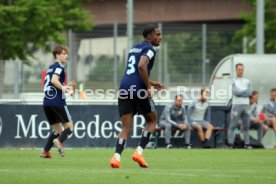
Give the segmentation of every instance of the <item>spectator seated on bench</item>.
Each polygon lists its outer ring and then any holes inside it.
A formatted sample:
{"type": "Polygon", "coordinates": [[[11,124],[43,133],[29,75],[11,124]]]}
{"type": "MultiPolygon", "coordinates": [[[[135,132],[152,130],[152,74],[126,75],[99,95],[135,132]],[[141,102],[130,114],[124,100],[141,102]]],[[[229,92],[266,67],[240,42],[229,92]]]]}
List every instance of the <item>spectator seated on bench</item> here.
{"type": "MultiPolygon", "coordinates": [[[[263,148],[262,139],[268,130],[268,126],[265,123],[266,118],[264,113],[259,111],[258,104],[257,105],[259,95],[257,91],[253,91],[251,96],[249,97],[250,107],[249,111],[250,125],[249,129],[253,130],[252,129],[257,131],[257,141],[251,140],[250,141],[250,145],[253,147],[259,148],[263,148]]],[[[237,127],[241,130],[243,129],[242,126],[243,124],[241,120],[239,120],[238,123],[237,127]]]]}
{"type": "MultiPolygon", "coordinates": [[[[222,134],[220,133],[225,132],[226,129],[223,127],[214,127],[212,128],[213,134],[213,145],[215,149],[217,147],[218,137],[222,134]]],[[[154,134],[153,132],[154,138],[154,147],[158,147],[158,140],[161,134],[162,133],[160,132],[165,130],[165,127],[156,127],[155,130],[154,134]]],[[[175,127],[172,127],[171,130],[171,132],[175,132],[179,130],[181,131],[181,130],[175,127]]],[[[191,129],[191,131],[198,131],[195,129],[191,129]]],[[[205,131],[207,130],[203,128],[203,131],[205,131]]]]}
{"type": "Polygon", "coordinates": [[[208,93],[206,89],[201,89],[199,98],[194,101],[189,105],[188,110],[188,116],[189,122],[192,128],[197,130],[197,133],[199,138],[202,143],[202,147],[205,148],[211,148],[209,141],[212,134],[213,125],[210,122],[210,106],[208,100],[208,93]],[[203,129],[207,129],[206,130],[204,135],[203,129]]]}
{"type": "Polygon", "coordinates": [[[173,147],[170,140],[171,138],[171,130],[172,128],[177,129],[184,131],[185,144],[185,148],[191,148],[190,141],[190,127],[188,123],[187,115],[186,110],[183,104],[183,96],[181,95],[176,95],[175,97],[175,101],[172,103],[167,105],[164,109],[162,114],[161,115],[159,124],[160,128],[164,129],[164,133],[166,146],[168,149],[173,147]]]}

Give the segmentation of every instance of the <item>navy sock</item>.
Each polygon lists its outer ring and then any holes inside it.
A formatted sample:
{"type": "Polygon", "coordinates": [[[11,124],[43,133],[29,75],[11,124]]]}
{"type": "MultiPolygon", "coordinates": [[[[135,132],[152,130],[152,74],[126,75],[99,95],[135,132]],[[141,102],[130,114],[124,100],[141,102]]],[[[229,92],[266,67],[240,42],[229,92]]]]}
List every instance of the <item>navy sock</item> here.
{"type": "Polygon", "coordinates": [[[59,137],[59,140],[61,143],[65,141],[72,132],[70,128],[66,128],[66,130],[65,128],[59,137]]]}
{"type": "Polygon", "coordinates": [[[55,132],[52,132],[49,137],[45,146],[44,149],[45,152],[49,152],[53,145],[53,140],[59,137],[59,134],[55,132]]]}
{"type": "Polygon", "coordinates": [[[126,141],[125,139],[119,138],[118,140],[117,138],[116,144],[115,153],[117,153],[121,155],[121,154],[124,149],[126,141]]]}
{"type": "Polygon", "coordinates": [[[139,145],[140,146],[144,149],[149,142],[150,141],[151,133],[145,130],[142,132],[142,137],[140,142],[139,145]]]}

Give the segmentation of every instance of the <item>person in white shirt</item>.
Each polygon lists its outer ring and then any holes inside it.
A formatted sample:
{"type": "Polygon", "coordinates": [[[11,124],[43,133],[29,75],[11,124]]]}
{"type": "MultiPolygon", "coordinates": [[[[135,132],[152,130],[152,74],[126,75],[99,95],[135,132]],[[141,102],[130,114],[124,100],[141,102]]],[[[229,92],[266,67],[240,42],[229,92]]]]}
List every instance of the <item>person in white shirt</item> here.
{"type": "Polygon", "coordinates": [[[235,69],[236,67],[236,78],[233,79],[232,84],[232,101],[231,118],[229,127],[228,132],[228,143],[230,147],[233,147],[235,135],[234,130],[237,128],[238,122],[241,118],[242,124],[242,131],[244,135],[245,148],[248,149],[252,148],[250,145],[249,137],[250,117],[250,109],[249,96],[251,96],[252,92],[252,84],[250,80],[246,78],[243,77],[244,69],[244,65],[241,63],[237,63],[235,69]]]}

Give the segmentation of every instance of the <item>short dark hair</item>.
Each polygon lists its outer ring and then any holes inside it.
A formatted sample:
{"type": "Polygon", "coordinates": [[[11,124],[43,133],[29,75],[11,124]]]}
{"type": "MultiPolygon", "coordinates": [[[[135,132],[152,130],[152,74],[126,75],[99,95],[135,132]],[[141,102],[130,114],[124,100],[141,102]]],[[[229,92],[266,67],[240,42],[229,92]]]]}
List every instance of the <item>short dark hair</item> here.
{"type": "Polygon", "coordinates": [[[276,90],[276,88],[273,88],[269,91],[271,92],[275,92],[276,90]]]}
{"type": "Polygon", "coordinates": [[[64,50],[68,55],[68,48],[67,47],[62,45],[60,45],[56,46],[53,50],[52,53],[55,59],[56,59],[56,55],[59,54],[61,54],[64,50]]]}
{"type": "Polygon", "coordinates": [[[254,90],[252,93],[252,96],[258,94],[258,91],[254,90]]]}
{"type": "Polygon", "coordinates": [[[205,89],[203,87],[200,91],[200,95],[203,95],[204,92],[208,90],[205,89]]]}
{"type": "Polygon", "coordinates": [[[258,91],[254,90],[250,96],[248,97],[252,98],[254,95],[258,94],[258,91]]]}
{"type": "Polygon", "coordinates": [[[154,31],[154,30],[158,28],[157,25],[151,24],[149,24],[145,26],[143,30],[143,36],[145,39],[148,35],[149,34],[154,31]]]}
{"type": "Polygon", "coordinates": [[[236,70],[238,66],[245,66],[241,63],[237,63],[235,66],[236,70]]]}
{"type": "Polygon", "coordinates": [[[183,98],[183,95],[182,94],[178,94],[176,95],[175,96],[175,100],[180,97],[183,98]]]}

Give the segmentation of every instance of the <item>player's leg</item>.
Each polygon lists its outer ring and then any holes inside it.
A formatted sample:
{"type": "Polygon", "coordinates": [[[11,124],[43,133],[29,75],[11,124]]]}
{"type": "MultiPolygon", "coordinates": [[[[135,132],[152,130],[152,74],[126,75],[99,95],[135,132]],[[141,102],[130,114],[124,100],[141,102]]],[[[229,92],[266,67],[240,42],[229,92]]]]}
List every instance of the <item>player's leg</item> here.
{"type": "Polygon", "coordinates": [[[190,139],[191,129],[189,125],[190,124],[184,123],[182,129],[183,127],[182,131],[184,131],[185,146],[185,148],[190,149],[191,148],[190,139]]]}
{"type": "Polygon", "coordinates": [[[155,129],[157,122],[157,114],[153,100],[150,98],[143,99],[139,98],[135,99],[135,104],[138,111],[140,113],[145,117],[146,122],[146,126],[143,132],[142,133],[141,141],[140,141],[136,150],[132,156],[132,159],[137,162],[140,166],[140,167],[147,168],[148,166],[143,157],[143,151],[150,140],[151,135],[155,130],[155,129]]]}
{"type": "Polygon", "coordinates": [[[143,157],[143,151],[148,143],[149,143],[151,136],[155,129],[156,125],[157,117],[157,113],[155,112],[149,112],[151,113],[147,113],[143,114],[145,118],[146,122],[147,123],[145,128],[142,133],[141,141],[139,143],[137,148],[133,154],[132,157],[133,160],[137,162],[140,166],[140,167],[147,168],[148,166],[148,165],[145,161],[143,157]]]}
{"type": "Polygon", "coordinates": [[[258,141],[261,146],[262,143],[262,139],[264,134],[263,123],[259,122],[260,123],[256,124],[257,136],[258,141]]]}
{"type": "Polygon", "coordinates": [[[155,130],[155,129],[157,122],[157,112],[149,112],[151,113],[144,114],[144,116],[146,121],[146,125],[145,129],[142,133],[142,137],[140,142],[139,145],[140,147],[144,149],[150,140],[151,135],[155,130]]]}
{"type": "Polygon", "coordinates": [[[57,138],[58,137],[61,130],[59,131],[55,130],[54,126],[57,124],[58,124],[55,114],[53,111],[53,107],[51,106],[44,106],[43,109],[49,124],[50,124],[53,129],[53,131],[48,138],[46,143],[44,147],[44,150],[41,154],[40,152],[40,157],[45,158],[52,158],[50,151],[53,145],[53,140],[57,138]]]}
{"type": "Polygon", "coordinates": [[[65,140],[67,140],[68,136],[70,136],[72,134],[73,130],[73,124],[72,122],[69,122],[62,124],[64,129],[58,139],[62,144],[65,140]]]}
{"type": "Polygon", "coordinates": [[[276,117],[271,117],[273,118],[269,118],[268,123],[268,124],[273,130],[275,134],[275,141],[274,148],[276,148],[276,117]]]}
{"type": "Polygon", "coordinates": [[[210,139],[212,135],[213,125],[211,123],[204,121],[201,122],[202,126],[202,128],[203,126],[206,130],[204,138],[204,146],[202,147],[207,148],[211,148],[210,143],[210,139]]]}
{"type": "Polygon", "coordinates": [[[56,124],[51,125],[53,129],[53,131],[48,138],[46,143],[44,147],[44,152],[40,154],[41,157],[46,158],[51,158],[50,149],[53,147],[54,143],[53,143],[56,138],[58,138],[62,130],[62,128],[60,123],[56,123],[56,124]]]}
{"type": "Polygon", "coordinates": [[[198,137],[201,142],[204,143],[204,133],[202,128],[200,124],[196,122],[192,122],[192,125],[191,123],[193,130],[194,128],[197,132],[198,137]]]}
{"type": "Polygon", "coordinates": [[[60,156],[64,156],[64,148],[62,143],[72,134],[73,128],[73,123],[71,117],[71,116],[67,107],[68,106],[60,106],[56,108],[56,113],[59,119],[62,124],[63,128],[63,130],[60,134],[58,138],[53,141],[56,146],[57,146],[60,156]]]}
{"type": "MultiPolygon", "coordinates": [[[[118,156],[120,156],[123,151],[127,139],[130,131],[132,127],[133,119],[133,114],[131,113],[127,113],[129,114],[122,115],[120,119],[122,123],[122,127],[121,131],[118,136],[116,143],[115,155],[118,154],[118,156]]],[[[120,159],[119,157],[117,158],[120,159]]]]}
{"type": "Polygon", "coordinates": [[[120,132],[117,138],[115,145],[115,152],[113,156],[110,161],[110,166],[113,168],[120,168],[121,166],[121,155],[125,147],[126,141],[128,137],[128,135],[132,127],[133,121],[133,117],[135,110],[134,103],[133,99],[127,98],[119,98],[118,101],[118,108],[120,116],[120,119],[122,123],[122,127],[120,132]]]}
{"type": "Polygon", "coordinates": [[[130,113],[122,115],[120,119],[122,123],[122,127],[121,132],[120,132],[116,141],[115,149],[115,153],[113,157],[111,158],[110,162],[110,166],[113,168],[120,168],[121,166],[121,162],[120,164],[121,159],[121,155],[125,147],[126,141],[128,137],[130,131],[132,127],[133,119],[133,113],[130,113]]]}
{"type": "Polygon", "coordinates": [[[268,131],[269,127],[263,122],[262,122],[263,136],[263,138],[268,131]]]}
{"type": "Polygon", "coordinates": [[[160,120],[160,126],[161,128],[165,128],[164,133],[165,140],[166,146],[167,148],[171,148],[173,147],[170,141],[171,137],[171,129],[172,125],[171,124],[166,122],[166,120],[162,120],[161,122],[160,120]]]}
{"type": "Polygon", "coordinates": [[[240,118],[241,110],[240,105],[233,105],[231,111],[231,118],[229,126],[227,135],[228,137],[228,144],[231,148],[232,147],[234,143],[235,133],[234,131],[237,127],[238,121],[240,118]]]}
{"type": "Polygon", "coordinates": [[[250,139],[249,130],[250,124],[249,105],[243,105],[243,110],[241,115],[242,125],[242,130],[244,137],[245,148],[247,149],[251,149],[252,147],[250,145],[250,139]]]}
{"type": "Polygon", "coordinates": [[[271,126],[273,129],[276,135],[276,118],[274,117],[272,118],[271,119],[271,126]]]}

